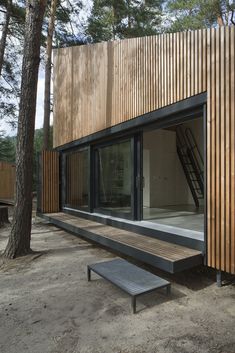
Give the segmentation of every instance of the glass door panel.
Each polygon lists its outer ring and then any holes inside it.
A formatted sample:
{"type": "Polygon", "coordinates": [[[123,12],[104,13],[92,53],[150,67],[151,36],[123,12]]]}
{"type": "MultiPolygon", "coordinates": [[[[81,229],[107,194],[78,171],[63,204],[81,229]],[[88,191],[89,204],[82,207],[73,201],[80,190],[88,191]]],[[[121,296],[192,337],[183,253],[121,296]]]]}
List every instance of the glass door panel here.
{"type": "Polygon", "coordinates": [[[88,203],[89,186],[88,171],[88,149],[85,150],[78,151],[68,154],[66,157],[66,189],[65,202],[65,206],[76,209],[82,208],[88,209],[88,203]]]}
{"type": "Polygon", "coordinates": [[[122,142],[102,147],[96,149],[96,170],[97,174],[96,183],[96,208],[105,213],[108,214],[124,217],[131,218],[132,213],[133,195],[132,191],[133,181],[133,163],[131,143],[131,138],[129,140],[122,142]]]}

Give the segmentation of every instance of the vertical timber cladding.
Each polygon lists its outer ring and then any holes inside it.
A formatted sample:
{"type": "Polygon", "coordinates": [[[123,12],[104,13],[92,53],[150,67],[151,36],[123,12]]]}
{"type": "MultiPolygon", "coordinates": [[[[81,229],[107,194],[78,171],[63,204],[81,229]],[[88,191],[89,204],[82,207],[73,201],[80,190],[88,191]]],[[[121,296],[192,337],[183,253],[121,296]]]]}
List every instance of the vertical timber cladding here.
{"type": "Polygon", "coordinates": [[[234,27],[221,27],[221,28],[137,38],[70,48],[60,49],[54,52],[55,99],[54,114],[54,147],[59,146],[151,111],[158,109],[203,92],[207,92],[207,226],[207,262],[209,266],[235,274],[235,158],[234,154],[235,144],[235,103],[234,70],[235,60],[234,56],[235,32],[234,27]]]}
{"type": "Polygon", "coordinates": [[[55,151],[45,151],[47,150],[41,152],[41,198],[40,211],[43,213],[59,212],[59,153],[55,151]]]}
{"type": "Polygon", "coordinates": [[[0,199],[5,199],[14,200],[15,196],[15,189],[16,173],[15,164],[2,161],[0,161],[0,199]]]}
{"type": "Polygon", "coordinates": [[[208,172],[207,181],[208,213],[207,217],[208,221],[208,248],[207,252],[208,260],[208,266],[235,274],[235,164],[235,158],[234,154],[235,146],[235,126],[234,122],[235,118],[235,28],[224,27],[219,30],[213,29],[207,33],[208,50],[207,55],[207,71],[208,83],[207,90],[208,94],[207,115],[207,146],[208,172]]]}

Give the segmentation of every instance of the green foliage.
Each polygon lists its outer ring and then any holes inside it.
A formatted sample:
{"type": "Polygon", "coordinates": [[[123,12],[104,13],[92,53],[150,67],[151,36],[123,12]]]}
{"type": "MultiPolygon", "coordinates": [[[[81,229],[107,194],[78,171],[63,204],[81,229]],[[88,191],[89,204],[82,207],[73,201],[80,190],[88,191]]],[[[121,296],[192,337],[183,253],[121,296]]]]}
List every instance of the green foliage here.
{"type": "Polygon", "coordinates": [[[162,5],[164,1],[158,0],[148,0],[144,1],[132,0],[122,0],[118,1],[112,0],[94,0],[91,14],[88,20],[88,24],[86,33],[91,38],[93,42],[97,42],[111,40],[121,38],[128,38],[155,34],[161,31],[162,9],[162,5]]]}
{"type": "Polygon", "coordinates": [[[14,163],[15,161],[16,142],[16,141],[15,137],[5,136],[4,132],[2,131],[0,131],[0,161],[4,161],[14,163]]]}
{"type": "Polygon", "coordinates": [[[231,20],[233,15],[233,10],[235,9],[235,5],[231,5],[231,1],[225,0],[168,0],[166,6],[166,8],[170,22],[170,31],[174,32],[178,31],[189,30],[194,30],[202,28],[207,28],[217,26],[218,22],[225,25],[227,24],[231,24],[231,20]]]}
{"type": "Polygon", "coordinates": [[[111,39],[115,37],[115,21],[113,9],[111,3],[113,2],[111,1],[95,0],[93,6],[91,15],[89,18],[88,26],[87,30],[87,34],[91,37],[94,42],[106,41],[111,39]]]}
{"type": "MultiPolygon", "coordinates": [[[[4,132],[0,130],[0,161],[4,161],[13,163],[15,162],[16,152],[16,136],[10,137],[11,136],[6,136],[4,132]]],[[[36,191],[37,179],[37,168],[38,154],[41,152],[43,144],[43,128],[35,130],[34,147],[33,169],[33,191],[36,191]]],[[[49,147],[51,150],[53,142],[52,141],[53,129],[54,128],[50,127],[50,139],[49,143],[50,143],[49,147]]]]}
{"type": "MultiPolygon", "coordinates": [[[[17,1],[12,3],[11,10],[11,16],[9,26],[8,28],[7,41],[5,49],[2,75],[0,79],[0,118],[11,124],[12,126],[16,126],[18,109],[18,103],[20,87],[21,60],[23,44],[24,25],[25,15],[24,3],[21,1],[17,1]]],[[[1,25],[3,25],[5,20],[4,13],[7,9],[7,0],[0,0],[0,8],[2,12],[0,14],[1,25]]]]}
{"type": "Polygon", "coordinates": [[[65,0],[59,0],[58,3],[56,12],[55,29],[54,34],[55,43],[54,43],[56,47],[61,47],[74,45],[79,44],[82,42],[80,38],[78,38],[77,33],[78,29],[81,33],[82,29],[78,20],[78,15],[83,7],[83,1],[76,1],[72,2],[65,0]]]}
{"type": "MultiPolygon", "coordinates": [[[[18,109],[19,101],[21,77],[22,56],[24,33],[25,9],[25,0],[18,0],[17,2],[13,1],[11,9],[11,16],[8,30],[6,48],[5,47],[4,60],[2,74],[0,78],[0,120],[3,119],[13,127],[17,126],[18,109]]],[[[56,19],[55,40],[54,42],[55,46],[61,46],[81,44],[81,40],[77,38],[74,32],[74,19],[76,22],[76,17],[81,9],[82,5],[81,1],[72,2],[72,3],[66,0],[58,0],[56,19]]],[[[0,38],[1,36],[1,29],[5,20],[5,13],[7,9],[7,0],[0,0],[0,38]]],[[[49,12],[50,3],[48,0],[48,9],[44,21],[44,30],[42,34],[41,44],[45,49],[46,43],[46,37],[49,12]]]]}

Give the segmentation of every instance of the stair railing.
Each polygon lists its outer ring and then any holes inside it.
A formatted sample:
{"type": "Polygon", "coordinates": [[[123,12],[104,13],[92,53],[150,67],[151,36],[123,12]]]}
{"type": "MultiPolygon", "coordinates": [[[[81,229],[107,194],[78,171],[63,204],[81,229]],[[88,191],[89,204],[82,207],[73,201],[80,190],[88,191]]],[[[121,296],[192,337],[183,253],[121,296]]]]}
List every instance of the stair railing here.
{"type": "Polygon", "coordinates": [[[203,175],[204,165],[203,158],[201,153],[199,149],[195,138],[190,128],[186,128],[185,131],[185,136],[187,143],[188,147],[192,153],[193,157],[197,167],[200,172],[200,175],[203,175]]]}
{"type": "Polygon", "coordinates": [[[177,144],[177,151],[189,186],[195,203],[196,207],[199,207],[199,199],[204,199],[204,186],[203,165],[204,167],[203,159],[194,136],[190,128],[183,129],[179,125],[176,130],[177,144]]]}

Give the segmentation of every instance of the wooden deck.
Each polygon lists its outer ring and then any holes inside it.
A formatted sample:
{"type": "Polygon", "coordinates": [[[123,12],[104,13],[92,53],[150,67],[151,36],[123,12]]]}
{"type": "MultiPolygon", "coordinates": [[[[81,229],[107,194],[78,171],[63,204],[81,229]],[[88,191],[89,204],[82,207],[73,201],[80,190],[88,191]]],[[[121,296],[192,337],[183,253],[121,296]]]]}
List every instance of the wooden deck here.
{"type": "Polygon", "coordinates": [[[174,273],[202,264],[203,257],[201,252],[197,250],[191,249],[164,241],[143,235],[99,223],[82,218],[63,213],[55,213],[53,214],[43,214],[41,216],[49,221],[53,224],[65,230],[108,247],[121,253],[137,259],[144,262],[152,265],[167,272],[174,273]]]}

